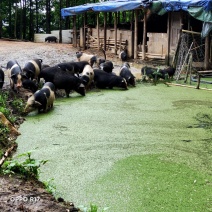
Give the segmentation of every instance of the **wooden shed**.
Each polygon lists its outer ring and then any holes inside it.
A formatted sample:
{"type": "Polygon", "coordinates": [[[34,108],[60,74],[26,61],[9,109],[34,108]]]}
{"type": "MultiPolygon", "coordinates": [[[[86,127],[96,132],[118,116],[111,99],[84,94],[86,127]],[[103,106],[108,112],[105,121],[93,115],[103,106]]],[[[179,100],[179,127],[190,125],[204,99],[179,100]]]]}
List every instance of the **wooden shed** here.
{"type": "MultiPolygon", "coordinates": [[[[96,28],[88,28],[86,25],[86,20],[84,20],[84,25],[80,31],[80,46],[85,49],[89,47],[100,48],[104,48],[104,50],[111,51],[116,54],[123,49],[120,48],[126,48],[128,52],[129,57],[145,60],[153,58],[165,60],[166,64],[170,64],[177,50],[182,30],[186,31],[192,34],[196,30],[194,26],[201,26],[197,30],[200,36],[204,34],[205,39],[204,40],[204,64],[205,68],[208,68],[211,62],[211,39],[210,34],[212,22],[212,6],[209,0],[197,0],[193,2],[187,0],[175,1],[177,0],[161,1],[149,1],[143,0],[138,1],[115,0],[98,3],[88,4],[62,9],[60,14],[63,16],[73,16],[74,31],[73,44],[77,46],[76,29],[76,15],[83,14],[90,11],[96,13],[96,28]],[[128,30],[118,29],[117,24],[117,12],[132,11],[132,17],[131,28],[128,30]],[[114,27],[110,28],[107,27],[107,15],[108,11],[114,13],[114,27]],[[100,29],[99,22],[99,12],[104,13],[104,27],[100,29]],[[141,21],[139,15],[139,11],[142,11],[143,16],[141,21]],[[203,28],[205,22],[211,26],[203,28]]],[[[196,44],[193,48],[198,48],[196,44]]]]}

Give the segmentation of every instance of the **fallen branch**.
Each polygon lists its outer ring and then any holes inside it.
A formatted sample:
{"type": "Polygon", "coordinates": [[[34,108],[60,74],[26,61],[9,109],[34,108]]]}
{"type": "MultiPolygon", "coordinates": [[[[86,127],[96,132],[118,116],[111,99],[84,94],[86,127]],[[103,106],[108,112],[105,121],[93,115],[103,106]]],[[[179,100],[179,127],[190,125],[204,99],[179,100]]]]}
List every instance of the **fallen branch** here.
{"type": "Polygon", "coordinates": [[[16,144],[15,144],[7,150],[6,151],[0,161],[0,167],[1,167],[6,159],[9,155],[10,153],[14,148],[15,146],[16,148],[16,144]]]}
{"type": "Polygon", "coordinates": [[[4,126],[8,127],[11,133],[11,134],[15,135],[19,135],[22,133],[18,132],[18,131],[10,122],[4,115],[1,111],[0,114],[0,124],[1,122],[4,126]]]}

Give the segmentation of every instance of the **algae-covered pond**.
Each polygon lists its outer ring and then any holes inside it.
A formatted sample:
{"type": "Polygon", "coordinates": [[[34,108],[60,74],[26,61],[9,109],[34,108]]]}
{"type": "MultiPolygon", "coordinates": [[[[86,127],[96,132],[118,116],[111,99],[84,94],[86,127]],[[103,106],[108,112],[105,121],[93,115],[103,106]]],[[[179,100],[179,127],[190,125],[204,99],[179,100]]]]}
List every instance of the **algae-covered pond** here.
{"type": "Polygon", "coordinates": [[[76,206],[82,205],[87,206],[92,202],[100,208],[109,207],[109,212],[166,211],[211,211],[211,168],[212,119],[212,91],[207,91],[178,87],[168,87],[162,83],[154,87],[146,82],[126,91],[116,90],[105,90],[88,92],[85,97],[81,97],[77,94],[72,94],[71,98],[61,98],[56,100],[54,110],[46,114],[31,113],[19,129],[22,135],[17,138],[18,146],[17,154],[33,150],[32,158],[49,160],[41,169],[40,180],[45,181],[54,178],[53,183],[56,187],[56,195],[62,197],[66,200],[74,202],[76,206]]]}

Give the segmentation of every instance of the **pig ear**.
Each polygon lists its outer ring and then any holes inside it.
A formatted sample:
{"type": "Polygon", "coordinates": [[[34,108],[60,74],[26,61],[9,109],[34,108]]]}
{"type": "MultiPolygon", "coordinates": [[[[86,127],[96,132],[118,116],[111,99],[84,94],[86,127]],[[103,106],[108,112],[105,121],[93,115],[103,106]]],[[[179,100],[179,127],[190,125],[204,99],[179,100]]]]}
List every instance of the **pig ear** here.
{"type": "Polygon", "coordinates": [[[27,94],[27,98],[31,98],[29,97],[33,96],[33,94],[29,94],[28,96],[27,94]]]}
{"type": "Polygon", "coordinates": [[[34,103],[35,106],[41,106],[42,104],[40,102],[36,101],[34,103]]]}
{"type": "Polygon", "coordinates": [[[12,78],[16,75],[14,74],[9,77],[12,78]]]}
{"type": "Polygon", "coordinates": [[[33,74],[35,73],[31,70],[29,68],[28,71],[32,73],[33,74]]]}

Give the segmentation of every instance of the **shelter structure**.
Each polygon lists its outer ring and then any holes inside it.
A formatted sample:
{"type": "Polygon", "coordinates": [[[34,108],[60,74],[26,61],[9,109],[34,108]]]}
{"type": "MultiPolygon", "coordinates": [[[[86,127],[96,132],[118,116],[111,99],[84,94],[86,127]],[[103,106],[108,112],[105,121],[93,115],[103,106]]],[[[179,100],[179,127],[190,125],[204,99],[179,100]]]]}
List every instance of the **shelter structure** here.
{"type": "MultiPolygon", "coordinates": [[[[212,30],[212,0],[111,0],[102,2],[81,5],[62,9],[60,14],[64,17],[69,16],[73,16],[73,24],[74,28],[73,39],[73,44],[77,46],[76,20],[76,16],[83,14],[84,16],[84,25],[80,30],[80,35],[81,39],[80,46],[86,49],[86,41],[88,46],[91,46],[91,42],[96,44],[92,45],[97,48],[104,48],[104,50],[110,50],[115,54],[124,49],[127,49],[129,56],[135,59],[140,58],[143,60],[150,58],[158,58],[166,60],[167,64],[170,64],[170,60],[174,55],[178,47],[180,36],[182,32],[189,33],[193,37],[198,34],[202,43],[204,38],[204,44],[200,43],[204,48],[204,66],[207,70],[212,60],[212,50],[210,33],[212,30]],[[128,30],[119,29],[117,26],[117,13],[131,10],[132,14],[131,16],[132,20],[128,30]],[[96,26],[91,28],[86,27],[85,13],[90,12],[96,13],[96,26]],[[109,28],[107,24],[107,13],[113,13],[114,17],[114,26],[109,28]],[[99,21],[99,14],[104,13],[104,24],[103,28],[100,28],[99,21]]],[[[199,48],[200,45],[193,45],[192,48],[199,48]]]]}

